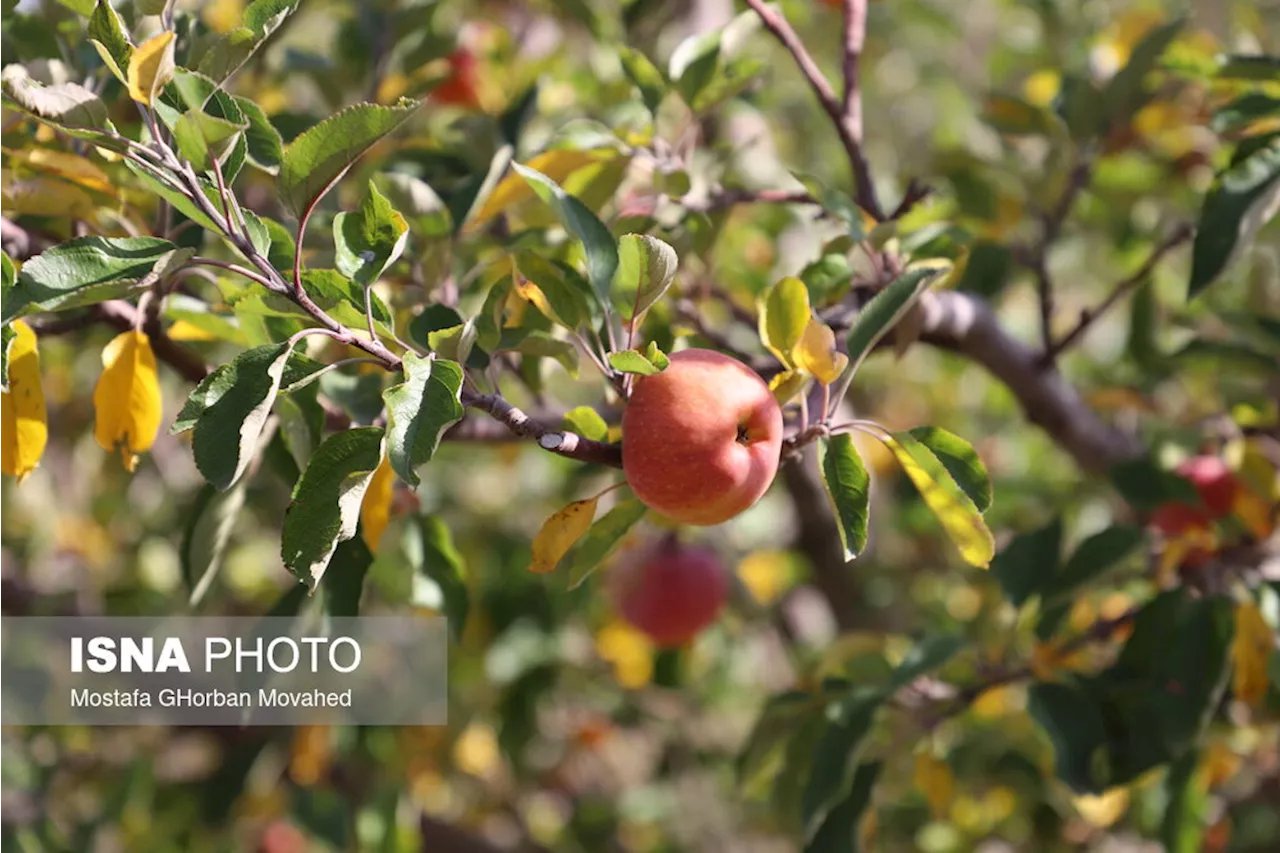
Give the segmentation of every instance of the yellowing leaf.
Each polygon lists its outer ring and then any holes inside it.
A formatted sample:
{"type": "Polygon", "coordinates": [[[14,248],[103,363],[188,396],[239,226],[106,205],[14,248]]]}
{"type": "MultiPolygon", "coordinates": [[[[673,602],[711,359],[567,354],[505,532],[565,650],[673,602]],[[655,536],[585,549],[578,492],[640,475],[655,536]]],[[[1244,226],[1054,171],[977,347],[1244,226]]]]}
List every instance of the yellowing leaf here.
{"type": "Polygon", "coordinates": [[[488,724],[473,722],[468,724],[454,744],[453,759],[456,766],[464,772],[477,776],[486,776],[497,768],[500,758],[499,744],[493,728],[488,724]]]}
{"type": "MultiPolygon", "coordinates": [[[[617,156],[612,150],[583,151],[562,149],[545,152],[534,157],[524,164],[561,184],[575,171],[602,159],[617,156]]],[[[534,191],[526,180],[513,171],[504,177],[485,201],[480,210],[467,227],[473,229],[515,204],[534,198],[534,191]]]]}
{"type": "Polygon", "coordinates": [[[94,390],[95,422],[94,436],[100,446],[110,452],[119,449],[125,469],[132,472],[136,464],[136,455],[150,448],[159,429],[162,415],[162,403],[155,358],[148,337],[140,331],[132,330],[121,334],[112,340],[103,351],[103,371],[94,390]]]}
{"type": "Polygon", "coordinates": [[[548,319],[560,325],[567,325],[559,317],[551,306],[545,294],[537,284],[528,280],[517,272],[512,279],[515,293],[528,303],[532,304],[548,319]]]}
{"type": "Polygon", "coordinates": [[[218,340],[217,336],[211,332],[185,319],[178,319],[168,329],[169,337],[176,341],[203,342],[218,340]]]}
{"type": "Polygon", "coordinates": [[[240,25],[244,10],[244,0],[210,0],[203,4],[200,13],[201,18],[210,29],[218,33],[226,33],[240,25]]]}
{"type": "Polygon", "coordinates": [[[4,475],[15,476],[20,483],[38,464],[47,443],[47,415],[43,391],[40,383],[39,360],[36,335],[23,320],[14,320],[11,328],[16,334],[9,346],[9,386],[0,396],[3,432],[2,443],[3,462],[2,468],[4,475]]]}
{"type": "Polygon", "coordinates": [[[773,393],[779,405],[784,405],[802,391],[808,378],[798,370],[787,370],[774,375],[769,382],[769,388],[773,393]]]}
{"type": "Polygon", "coordinates": [[[1073,798],[1074,805],[1085,821],[1098,828],[1109,827],[1118,821],[1128,809],[1130,799],[1129,790],[1124,787],[1116,787],[1097,795],[1078,795],[1073,798]]]}
{"type": "Polygon", "coordinates": [[[289,775],[294,782],[303,787],[313,786],[325,779],[332,762],[333,754],[333,727],[326,725],[302,725],[295,732],[290,751],[289,775]]]}
{"type": "Polygon", "coordinates": [[[1258,706],[1265,696],[1268,684],[1268,662],[1275,645],[1275,637],[1257,605],[1250,601],[1237,605],[1235,612],[1235,631],[1231,651],[1233,670],[1233,691],[1237,699],[1251,705],[1258,706]]]}
{"type": "Polygon", "coordinates": [[[31,175],[20,178],[14,175],[11,170],[5,169],[0,176],[0,195],[6,215],[27,215],[84,219],[93,217],[94,203],[91,197],[81,188],[65,181],[45,175],[31,175]]]}
{"type": "Polygon", "coordinates": [[[848,356],[837,351],[834,331],[828,326],[816,317],[811,317],[801,337],[792,350],[792,356],[797,367],[812,375],[823,385],[830,385],[840,377],[848,365],[848,356]]]}
{"type": "Polygon", "coordinates": [[[132,55],[127,73],[129,94],[134,100],[149,106],[155,95],[172,79],[174,72],[174,32],[166,31],[156,35],[139,45],[132,55]]]}
{"type": "Polygon", "coordinates": [[[620,619],[615,619],[600,629],[595,638],[596,650],[600,657],[612,664],[616,678],[622,686],[633,689],[643,687],[651,680],[653,673],[653,645],[645,635],[620,619]]]}
{"type": "Polygon", "coordinates": [[[1237,489],[1233,500],[1232,513],[1242,521],[1254,537],[1261,541],[1268,539],[1275,528],[1275,506],[1264,499],[1251,489],[1246,486],[1237,489]]]}
{"type": "Polygon", "coordinates": [[[937,518],[965,561],[972,565],[987,568],[995,552],[994,538],[974,503],[957,484],[945,467],[930,450],[908,433],[899,433],[893,436],[879,436],[885,445],[893,452],[899,464],[917,489],[925,503],[937,518]]]}
{"type": "Polygon", "coordinates": [[[64,178],[88,189],[105,193],[114,193],[109,177],[95,164],[86,158],[71,153],[48,148],[34,148],[21,152],[15,152],[14,159],[19,159],[30,168],[64,178]]]}
{"type": "Polygon", "coordinates": [[[915,786],[923,792],[935,818],[942,819],[947,813],[954,797],[955,785],[954,776],[948,764],[927,750],[922,750],[915,753],[913,778],[915,786]]]}
{"type": "Polygon", "coordinates": [[[375,472],[367,488],[361,506],[360,517],[362,536],[370,551],[376,554],[383,534],[389,522],[396,478],[388,458],[384,457],[375,472]]]}
{"type": "Polygon", "coordinates": [[[1023,96],[1027,102],[1035,106],[1045,108],[1050,106],[1059,93],[1061,86],[1061,76],[1058,71],[1051,69],[1044,69],[1034,73],[1025,80],[1023,86],[1023,96]]]}
{"type": "Polygon", "coordinates": [[[758,308],[759,318],[759,332],[762,342],[785,366],[791,366],[792,350],[801,340],[810,322],[811,311],[807,287],[799,278],[787,277],[780,280],[761,297],[758,308]]]}
{"type": "Polygon", "coordinates": [[[529,570],[538,573],[551,572],[572,546],[586,533],[595,515],[599,495],[591,498],[570,503],[546,519],[532,543],[532,560],[529,570]]]}
{"type": "Polygon", "coordinates": [[[791,586],[794,577],[790,558],[787,552],[775,550],[760,550],[752,552],[742,559],[737,568],[737,574],[754,599],[762,605],[769,605],[791,586]]]}

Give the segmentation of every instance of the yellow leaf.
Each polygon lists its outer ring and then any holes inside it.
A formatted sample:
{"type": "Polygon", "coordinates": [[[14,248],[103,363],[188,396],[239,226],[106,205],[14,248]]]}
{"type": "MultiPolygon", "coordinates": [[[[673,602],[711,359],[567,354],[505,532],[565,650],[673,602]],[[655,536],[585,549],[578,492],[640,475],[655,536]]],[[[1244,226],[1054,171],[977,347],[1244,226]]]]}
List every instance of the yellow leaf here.
{"type": "Polygon", "coordinates": [[[464,772],[476,776],[486,776],[497,768],[500,758],[499,744],[494,729],[489,724],[470,722],[460,735],[453,748],[453,757],[455,765],[464,772]]]}
{"type": "Polygon", "coordinates": [[[95,438],[100,446],[109,451],[120,450],[125,470],[133,471],[136,464],[136,455],[150,449],[160,426],[162,414],[162,402],[154,355],[148,337],[140,331],[134,330],[120,334],[109,343],[103,352],[103,371],[94,390],[95,422],[95,438]]]}
{"type": "Polygon", "coordinates": [[[6,215],[25,215],[86,219],[92,217],[94,209],[94,201],[84,190],[74,184],[45,175],[31,175],[21,178],[16,177],[11,170],[5,169],[0,175],[0,195],[6,215]]]}
{"type": "Polygon", "coordinates": [[[216,335],[184,319],[178,319],[168,329],[169,337],[176,341],[201,342],[214,341],[218,339],[216,335]]]}
{"type": "Polygon", "coordinates": [[[132,55],[127,73],[129,94],[134,100],[149,106],[155,96],[169,81],[173,77],[175,65],[174,58],[174,32],[166,31],[156,35],[139,45],[132,55]]]}
{"type": "Polygon", "coordinates": [[[615,619],[600,629],[596,635],[595,642],[597,652],[601,658],[612,664],[615,676],[622,686],[633,689],[643,687],[651,680],[653,672],[653,645],[645,635],[620,619],[615,619]]]}
{"type": "Polygon", "coordinates": [[[1130,799],[1129,790],[1124,787],[1115,787],[1097,795],[1078,795],[1072,799],[1077,810],[1087,823],[1099,828],[1109,827],[1118,821],[1128,809],[1130,799]]]}
{"type": "Polygon", "coordinates": [[[1231,512],[1242,521],[1256,539],[1263,541],[1269,538],[1275,527],[1275,518],[1276,506],[1264,499],[1246,485],[1236,489],[1231,512]]]}
{"type": "MultiPolygon", "coordinates": [[[[926,504],[936,517],[967,563],[986,569],[995,552],[994,538],[971,500],[963,493],[933,454],[921,445],[921,455],[918,459],[900,440],[887,435],[880,438],[892,452],[926,504]]],[[[900,436],[905,439],[910,434],[904,433],[900,436]]]]}
{"type": "Polygon", "coordinates": [[[787,370],[774,375],[769,383],[769,388],[773,393],[779,405],[784,405],[800,393],[807,381],[807,376],[796,370],[787,370]]]}
{"type": "Polygon", "coordinates": [[[1061,86],[1061,77],[1058,71],[1050,69],[1044,69],[1034,73],[1025,80],[1023,86],[1023,96],[1028,103],[1042,108],[1050,106],[1059,93],[1061,86]]]}
{"type": "Polygon", "coordinates": [[[759,332],[762,342],[786,366],[792,366],[792,350],[801,340],[810,322],[811,310],[807,288],[799,278],[787,277],[779,281],[760,298],[758,309],[759,317],[759,332]]]}
{"type": "Polygon", "coordinates": [[[948,764],[926,749],[916,752],[914,762],[914,772],[913,777],[915,786],[923,792],[935,818],[941,819],[947,814],[954,796],[954,776],[948,764]]]}
{"type": "Polygon", "coordinates": [[[1268,688],[1268,662],[1275,645],[1275,636],[1256,604],[1250,601],[1237,605],[1235,612],[1235,631],[1231,652],[1233,671],[1233,692],[1238,700],[1257,707],[1262,701],[1268,688]]]}
{"type": "Polygon", "coordinates": [[[810,318],[799,340],[792,349],[792,356],[797,367],[812,375],[823,385],[830,385],[838,379],[848,365],[848,356],[837,351],[834,331],[815,316],[810,318]]]}
{"type": "Polygon", "coordinates": [[[9,387],[0,396],[3,431],[2,445],[4,474],[16,477],[20,483],[38,464],[47,443],[47,413],[40,377],[36,335],[24,321],[16,320],[11,324],[16,336],[10,344],[9,359],[9,387]]]}
{"type": "Polygon", "coordinates": [[[769,605],[791,586],[794,578],[791,559],[788,552],[776,550],[760,550],[752,552],[742,559],[737,568],[737,574],[757,602],[763,605],[769,605]]]}
{"type": "Polygon", "coordinates": [[[515,292],[525,301],[532,304],[548,319],[555,323],[562,325],[568,325],[563,323],[549,303],[545,294],[537,284],[528,280],[517,271],[512,278],[515,292]]]}
{"type": "Polygon", "coordinates": [[[29,168],[58,176],[91,190],[106,193],[114,193],[109,177],[95,164],[86,158],[71,153],[48,148],[34,148],[21,152],[15,152],[15,159],[20,159],[29,168]]]}
{"type": "Polygon", "coordinates": [[[595,515],[599,495],[591,498],[572,502],[546,519],[532,543],[532,560],[529,570],[538,573],[552,572],[560,560],[577,541],[586,533],[595,515]]]}
{"type": "Polygon", "coordinates": [[[360,516],[362,536],[370,551],[376,554],[383,534],[389,522],[396,478],[388,459],[384,457],[371,479],[362,502],[360,516]]]}
{"type": "Polygon", "coordinates": [[[243,16],[244,6],[244,0],[210,0],[203,4],[200,13],[201,18],[210,29],[218,33],[225,33],[239,26],[243,16]]]}
{"type": "Polygon", "coordinates": [[[289,774],[293,781],[303,787],[313,786],[325,779],[332,762],[333,752],[333,730],[330,725],[302,725],[296,729],[291,747],[289,774]]]}
{"type": "MultiPolygon", "coordinates": [[[[562,149],[545,152],[534,157],[524,164],[561,184],[575,171],[602,159],[611,159],[617,156],[617,152],[607,149],[584,151],[562,149]]],[[[534,198],[534,191],[521,176],[512,171],[500,181],[467,228],[473,229],[512,206],[526,200],[534,198]]]]}

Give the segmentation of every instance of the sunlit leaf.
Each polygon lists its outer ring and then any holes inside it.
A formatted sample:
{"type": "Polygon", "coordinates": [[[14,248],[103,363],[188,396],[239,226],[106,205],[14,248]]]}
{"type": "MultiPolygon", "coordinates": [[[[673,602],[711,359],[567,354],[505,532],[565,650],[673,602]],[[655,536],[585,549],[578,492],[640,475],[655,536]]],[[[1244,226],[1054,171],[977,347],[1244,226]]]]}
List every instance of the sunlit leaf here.
{"type": "Polygon", "coordinates": [[[5,328],[6,371],[7,384],[1,393],[3,435],[0,444],[3,450],[3,474],[16,477],[20,483],[36,468],[43,454],[47,441],[47,415],[44,395],[41,384],[36,335],[24,321],[17,320],[5,328]]]}
{"type": "Polygon", "coordinates": [[[232,74],[249,59],[296,8],[299,0],[256,0],[245,8],[241,25],[201,43],[203,51],[192,58],[197,61],[200,72],[216,80],[223,80],[232,74]]]}
{"type": "Polygon", "coordinates": [[[470,605],[470,596],[464,579],[466,572],[464,561],[454,544],[448,527],[436,516],[420,516],[405,534],[405,557],[417,567],[414,578],[412,599],[415,604],[429,606],[444,613],[449,622],[449,629],[455,640],[460,641],[466,626],[470,605]]]}
{"type": "Polygon", "coordinates": [[[979,567],[987,567],[994,554],[994,540],[977,507],[934,453],[909,433],[896,433],[891,437],[881,437],[921,495],[922,499],[938,519],[966,562],[979,567]]]}
{"type": "Polygon", "coordinates": [[[595,409],[587,406],[578,406],[565,413],[564,418],[567,427],[585,438],[597,441],[603,440],[607,437],[608,427],[605,421],[595,409]]]}
{"type": "Polygon", "coordinates": [[[321,444],[295,486],[282,528],[281,551],[284,564],[298,579],[314,589],[322,579],[338,545],[356,535],[364,496],[375,471],[383,458],[384,431],[380,428],[362,427],[335,433],[321,444]]]}
{"type": "Polygon", "coordinates": [[[293,213],[299,215],[323,196],[346,172],[363,153],[410,118],[420,105],[417,101],[403,100],[392,106],[361,104],[349,107],[326,119],[295,138],[284,150],[278,177],[281,198],[293,213]]]}
{"type": "Polygon", "coordinates": [[[837,350],[834,331],[815,316],[810,318],[800,339],[792,349],[793,363],[800,369],[811,375],[821,384],[829,385],[838,380],[848,364],[848,357],[837,350]]]}
{"type": "Polygon", "coordinates": [[[630,498],[618,503],[590,527],[575,551],[569,570],[569,589],[577,588],[601,566],[630,530],[647,513],[647,508],[638,499],[630,498]]]}
{"type": "Polygon", "coordinates": [[[93,45],[112,74],[123,83],[128,83],[127,72],[133,51],[133,47],[126,33],[120,17],[108,0],[98,0],[88,23],[87,33],[93,45]]]}
{"type": "Polygon", "coordinates": [[[363,286],[371,285],[403,253],[408,237],[408,225],[403,217],[378,190],[374,183],[370,182],[367,196],[359,211],[338,213],[334,219],[333,228],[336,253],[335,264],[343,274],[363,286]]]}
{"type": "Polygon", "coordinates": [[[972,501],[980,512],[984,513],[990,508],[993,499],[990,479],[984,464],[971,444],[955,434],[936,426],[922,426],[910,430],[911,435],[933,452],[972,501]]]}
{"type": "Polygon", "coordinates": [[[628,234],[620,238],[618,247],[619,261],[616,283],[623,294],[635,293],[633,323],[664,295],[675,277],[678,260],[674,249],[662,240],[648,235],[628,234]]]}
{"type": "Polygon", "coordinates": [[[458,363],[441,358],[420,357],[410,352],[405,354],[403,362],[405,381],[382,392],[388,413],[387,430],[387,448],[391,466],[399,477],[414,487],[420,482],[416,469],[431,459],[445,430],[463,417],[463,410],[460,399],[464,371],[458,363]]]}
{"type": "Polygon", "coordinates": [[[769,382],[769,387],[779,405],[785,405],[798,395],[808,381],[808,377],[802,372],[798,370],[786,370],[774,375],[769,382]]]}
{"type": "Polygon", "coordinates": [[[64,83],[47,86],[32,78],[24,66],[13,64],[5,67],[0,74],[0,85],[5,96],[19,108],[50,123],[69,128],[88,129],[99,129],[107,126],[107,108],[98,96],[78,84],[64,83]]]}
{"type": "Polygon", "coordinates": [[[807,288],[799,278],[787,277],[780,280],[764,294],[759,303],[759,332],[762,342],[785,366],[792,366],[792,351],[801,339],[812,318],[807,288]]]}
{"type": "Polygon", "coordinates": [[[854,373],[876,344],[899,320],[931,284],[938,281],[950,271],[951,266],[948,261],[909,269],[893,281],[864,306],[857,316],[847,338],[847,351],[854,373]]]}
{"type": "Polygon", "coordinates": [[[944,819],[955,795],[955,778],[948,763],[935,755],[929,748],[917,750],[914,757],[913,780],[915,785],[923,794],[935,819],[944,819]]]}
{"type": "Polygon", "coordinates": [[[242,480],[237,486],[222,493],[209,483],[203,487],[188,517],[180,552],[183,579],[189,591],[188,605],[194,608],[199,605],[211,587],[222,565],[245,500],[247,485],[242,480]]]}
{"type": "Polygon", "coordinates": [[[655,375],[661,372],[662,368],[649,359],[645,354],[635,350],[626,350],[618,352],[609,353],[608,364],[619,372],[648,376],[655,375]]]}
{"type": "Polygon", "coordinates": [[[127,71],[127,83],[130,97],[149,107],[156,96],[173,77],[175,67],[174,56],[174,47],[175,35],[172,31],[163,31],[145,41],[134,50],[130,58],[127,71]]]}
{"type": "Polygon", "coordinates": [[[388,459],[384,458],[375,471],[365,492],[360,511],[360,524],[361,534],[370,552],[377,554],[382,537],[390,520],[396,477],[388,459]]]}
{"type": "Polygon", "coordinates": [[[142,331],[132,330],[120,334],[109,343],[102,353],[103,370],[94,389],[95,438],[100,447],[111,452],[120,451],[125,469],[132,472],[136,465],[137,455],[150,449],[158,433],[162,416],[162,401],[155,358],[149,338],[142,331]]]}

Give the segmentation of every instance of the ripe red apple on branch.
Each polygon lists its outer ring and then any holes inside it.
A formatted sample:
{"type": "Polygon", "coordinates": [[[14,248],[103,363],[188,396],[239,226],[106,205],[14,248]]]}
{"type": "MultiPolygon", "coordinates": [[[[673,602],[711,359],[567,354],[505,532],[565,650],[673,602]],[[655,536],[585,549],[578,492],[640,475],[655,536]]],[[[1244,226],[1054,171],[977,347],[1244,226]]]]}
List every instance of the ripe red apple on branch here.
{"type": "MultiPolygon", "coordinates": [[[[1149,524],[1170,540],[1185,538],[1210,539],[1213,522],[1231,513],[1239,486],[1234,474],[1221,458],[1210,455],[1200,455],[1183,461],[1174,472],[1193,484],[1201,500],[1201,505],[1197,506],[1179,502],[1172,502],[1161,505],[1150,515],[1149,524]]],[[[1213,554],[1201,545],[1193,544],[1188,546],[1181,563],[1192,568],[1203,565],[1213,554]]]]}
{"type": "Polygon", "coordinates": [[[682,544],[675,534],[668,534],[653,547],[621,561],[610,573],[610,590],[614,606],[626,621],[663,647],[678,646],[689,641],[716,619],[726,599],[728,591],[728,573],[717,553],[709,547],[682,544]]]}
{"type": "Polygon", "coordinates": [[[688,349],[670,355],[670,364],[661,374],[638,378],[622,419],[623,466],[628,483],[640,501],[659,513],[684,524],[713,525],[728,520],[754,504],[765,493],[777,473],[783,432],[781,409],[765,382],[746,365],[727,355],[704,349],[688,349]]]}

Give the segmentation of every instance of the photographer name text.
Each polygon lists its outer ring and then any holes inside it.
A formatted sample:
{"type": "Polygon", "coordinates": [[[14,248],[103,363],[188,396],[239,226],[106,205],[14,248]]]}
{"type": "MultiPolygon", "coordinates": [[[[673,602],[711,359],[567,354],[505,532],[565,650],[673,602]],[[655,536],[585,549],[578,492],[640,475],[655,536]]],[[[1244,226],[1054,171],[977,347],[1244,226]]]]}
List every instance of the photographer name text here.
{"type": "Polygon", "coordinates": [[[73,708],[325,708],[352,708],[352,689],[342,691],[258,689],[256,695],[249,691],[202,690],[175,688],[166,688],[155,691],[141,688],[129,689],[94,690],[85,688],[71,690],[70,703],[73,708]]]}

